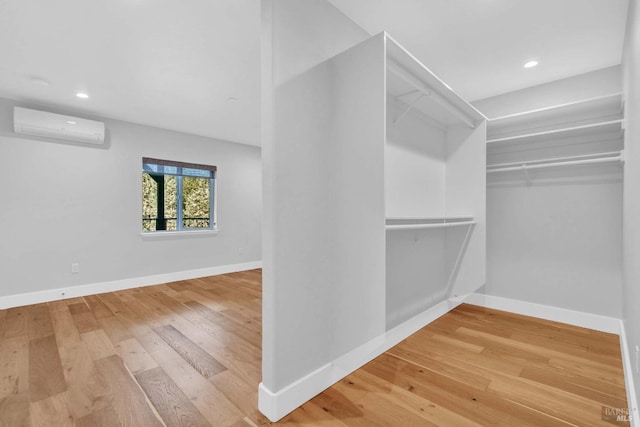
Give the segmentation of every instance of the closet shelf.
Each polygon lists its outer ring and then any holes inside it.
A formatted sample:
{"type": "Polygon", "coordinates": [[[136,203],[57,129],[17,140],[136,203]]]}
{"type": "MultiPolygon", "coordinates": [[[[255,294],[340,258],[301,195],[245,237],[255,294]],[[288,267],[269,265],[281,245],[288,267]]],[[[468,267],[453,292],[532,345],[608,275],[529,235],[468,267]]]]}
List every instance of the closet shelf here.
{"type": "Polygon", "coordinates": [[[445,128],[451,125],[463,124],[470,128],[475,128],[487,118],[457,94],[410,53],[401,46],[385,32],[386,49],[387,93],[396,99],[400,99],[408,105],[403,114],[395,119],[396,125],[408,111],[417,111],[445,128]],[[402,98],[407,95],[411,95],[411,101],[402,98]]]}
{"type": "MultiPolygon", "coordinates": [[[[414,88],[419,93],[419,97],[409,105],[406,111],[399,118],[394,121],[394,125],[397,124],[404,115],[414,108],[420,110],[420,101],[425,101],[432,100],[454,116],[454,120],[458,120],[470,128],[474,128],[477,126],[475,122],[469,118],[460,110],[443,97],[432,90],[408,72],[401,66],[397,64],[392,60],[388,60],[387,65],[387,70],[414,88]]],[[[441,124],[446,126],[446,122],[441,124]]]]}
{"type": "Polygon", "coordinates": [[[576,126],[565,127],[557,129],[523,134],[491,139],[487,139],[487,144],[509,142],[514,142],[542,137],[557,136],[567,138],[576,136],[580,136],[584,134],[593,134],[594,131],[599,133],[614,132],[619,132],[623,131],[623,119],[615,119],[606,121],[576,126]]]}
{"type": "Polygon", "coordinates": [[[604,115],[622,113],[623,108],[622,93],[618,92],[601,96],[541,108],[492,118],[488,118],[488,126],[497,126],[514,125],[520,122],[532,122],[553,119],[559,116],[564,118],[568,115],[577,115],[583,117],[590,114],[606,112],[604,115]]]}
{"type": "Polygon", "coordinates": [[[397,230],[428,229],[431,228],[444,228],[460,226],[467,226],[477,224],[473,217],[444,217],[440,218],[386,218],[386,230],[397,230]]]}
{"type": "Polygon", "coordinates": [[[539,169],[552,167],[597,164],[617,162],[624,163],[624,151],[612,152],[589,155],[566,157],[532,161],[528,162],[508,163],[504,164],[492,165],[487,167],[487,174],[491,173],[515,171],[526,171],[532,169],[539,169]]]}

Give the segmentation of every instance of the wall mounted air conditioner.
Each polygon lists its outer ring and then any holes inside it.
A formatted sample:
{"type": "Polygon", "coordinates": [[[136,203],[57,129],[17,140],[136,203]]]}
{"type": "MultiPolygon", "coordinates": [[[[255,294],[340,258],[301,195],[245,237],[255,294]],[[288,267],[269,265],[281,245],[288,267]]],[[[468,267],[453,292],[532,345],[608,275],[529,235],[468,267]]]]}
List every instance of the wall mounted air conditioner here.
{"type": "Polygon", "coordinates": [[[104,143],[105,135],[105,125],[101,122],[80,118],[24,108],[18,107],[14,107],[14,132],[16,133],[56,139],[95,144],[99,145],[104,143]]]}

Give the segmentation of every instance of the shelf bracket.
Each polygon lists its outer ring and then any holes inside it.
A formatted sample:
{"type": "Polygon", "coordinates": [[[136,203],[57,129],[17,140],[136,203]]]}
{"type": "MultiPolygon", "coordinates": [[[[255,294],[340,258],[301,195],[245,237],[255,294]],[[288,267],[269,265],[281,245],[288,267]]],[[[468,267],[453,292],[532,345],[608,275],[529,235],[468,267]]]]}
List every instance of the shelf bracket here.
{"type": "Polygon", "coordinates": [[[394,127],[408,114],[410,110],[414,108],[414,106],[427,94],[423,93],[420,93],[418,97],[413,100],[407,107],[396,119],[393,123],[394,127]]]}
{"type": "Polygon", "coordinates": [[[414,87],[419,91],[440,104],[445,109],[456,116],[459,120],[471,129],[475,129],[478,125],[468,117],[461,111],[444,98],[428,88],[419,80],[401,66],[391,61],[387,61],[387,70],[391,72],[398,77],[402,79],[407,83],[414,87]]]}

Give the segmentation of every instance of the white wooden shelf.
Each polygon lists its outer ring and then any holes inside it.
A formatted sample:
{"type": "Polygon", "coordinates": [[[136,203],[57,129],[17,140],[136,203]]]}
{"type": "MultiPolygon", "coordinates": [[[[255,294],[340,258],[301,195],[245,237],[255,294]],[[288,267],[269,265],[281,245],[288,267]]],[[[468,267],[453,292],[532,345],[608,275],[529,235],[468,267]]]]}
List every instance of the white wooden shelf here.
{"type": "Polygon", "coordinates": [[[575,126],[564,127],[556,129],[537,132],[526,133],[498,138],[488,139],[487,144],[514,142],[529,140],[542,139],[550,137],[567,138],[584,136],[596,133],[600,134],[615,133],[622,133],[624,120],[622,119],[611,120],[575,126]]]}
{"type": "Polygon", "coordinates": [[[410,111],[417,111],[443,128],[453,125],[463,124],[470,128],[474,128],[480,123],[486,119],[486,117],[456,93],[410,53],[401,46],[386,33],[386,46],[387,94],[404,105],[404,112],[394,119],[394,124],[399,123],[403,116],[410,111]]]}
{"type": "Polygon", "coordinates": [[[488,119],[488,138],[493,139],[514,136],[516,132],[523,133],[532,133],[552,130],[559,127],[577,126],[619,119],[623,118],[623,104],[621,92],[607,95],[526,111],[488,119]]]}
{"type": "Polygon", "coordinates": [[[583,117],[593,114],[602,115],[603,110],[610,114],[622,112],[622,92],[605,95],[542,108],[525,111],[507,115],[490,118],[487,119],[489,124],[493,126],[507,123],[512,124],[551,119],[559,116],[576,115],[583,117]]]}

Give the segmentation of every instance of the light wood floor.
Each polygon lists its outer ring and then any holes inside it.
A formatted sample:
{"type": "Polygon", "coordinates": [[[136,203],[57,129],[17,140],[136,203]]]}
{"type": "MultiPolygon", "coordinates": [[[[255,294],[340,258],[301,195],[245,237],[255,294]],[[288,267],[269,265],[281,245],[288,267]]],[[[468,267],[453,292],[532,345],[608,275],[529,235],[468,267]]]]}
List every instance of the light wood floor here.
{"type": "MultiPolygon", "coordinates": [[[[261,271],[256,270],[10,309],[0,311],[0,426],[75,426],[86,427],[115,426],[250,426],[270,424],[257,410],[257,387],[261,377],[261,271]]],[[[602,407],[627,408],[618,336],[467,305],[462,305],[355,372],[283,419],[281,425],[361,426],[500,425],[508,426],[615,425],[602,420],[602,407]]]]}

